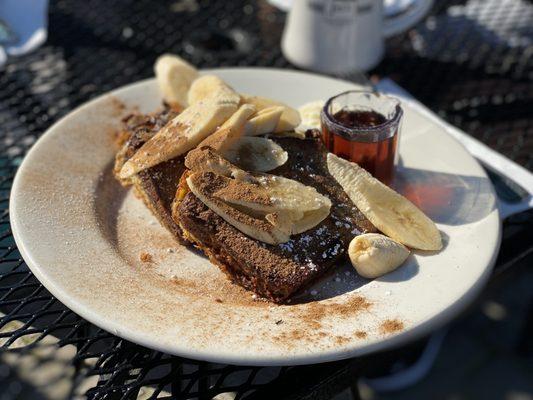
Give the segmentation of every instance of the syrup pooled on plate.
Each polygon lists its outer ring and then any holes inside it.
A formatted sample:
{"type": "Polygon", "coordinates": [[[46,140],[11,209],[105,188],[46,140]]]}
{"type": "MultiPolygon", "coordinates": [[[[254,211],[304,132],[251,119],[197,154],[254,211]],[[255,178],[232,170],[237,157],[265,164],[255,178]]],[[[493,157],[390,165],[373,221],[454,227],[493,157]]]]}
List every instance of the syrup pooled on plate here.
{"type": "Polygon", "coordinates": [[[392,132],[392,135],[386,138],[378,138],[378,140],[369,133],[368,138],[361,135],[365,130],[384,124],[387,120],[383,115],[375,111],[341,109],[332,116],[335,122],[358,133],[357,137],[348,137],[348,135],[335,129],[335,126],[324,124],[322,126],[322,134],[323,140],[328,150],[341,157],[349,160],[355,162],[383,182],[388,184],[392,181],[394,169],[394,164],[398,137],[397,133],[398,127],[392,132]]]}

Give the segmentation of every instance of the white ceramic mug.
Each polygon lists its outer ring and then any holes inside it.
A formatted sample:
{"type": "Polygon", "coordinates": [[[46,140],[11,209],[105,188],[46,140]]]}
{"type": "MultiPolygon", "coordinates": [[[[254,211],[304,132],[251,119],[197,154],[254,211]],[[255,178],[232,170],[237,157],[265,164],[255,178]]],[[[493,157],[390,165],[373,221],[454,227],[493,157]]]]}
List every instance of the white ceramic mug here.
{"type": "Polygon", "coordinates": [[[383,0],[294,0],[288,16],[282,40],[282,50],[286,58],[294,64],[300,67],[327,73],[334,73],[338,74],[371,69],[382,59],[384,51],[384,38],[404,31],[422,19],[431,8],[434,0],[395,0],[395,3],[407,4],[406,8],[384,14],[383,0]]]}

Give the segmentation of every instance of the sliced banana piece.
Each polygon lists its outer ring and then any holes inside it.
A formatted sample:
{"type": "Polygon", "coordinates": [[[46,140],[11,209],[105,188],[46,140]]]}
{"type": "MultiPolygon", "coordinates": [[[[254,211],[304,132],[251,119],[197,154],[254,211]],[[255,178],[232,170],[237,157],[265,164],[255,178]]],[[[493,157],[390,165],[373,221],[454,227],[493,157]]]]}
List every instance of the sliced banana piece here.
{"type": "Polygon", "coordinates": [[[257,179],[252,174],[241,169],[229,162],[220,155],[208,147],[198,147],[188,153],[185,159],[185,166],[192,171],[197,172],[212,172],[216,174],[232,178],[244,182],[257,183],[257,179]]]}
{"type": "Polygon", "coordinates": [[[198,76],[198,72],[196,68],[178,56],[169,54],[164,54],[157,59],[154,68],[157,81],[161,92],[165,101],[172,105],[178,105],[183,108],[187,106],[187,94],[192,83],[198,76]]]}
{"type": "Polygon", "coordinates": [[[433,221],[429,218],[411,202],[382,183],[356,164],[338,157],[330,152],[327,157],[327,163],[329,172],[342,187],[352,201],[376,228],[393,239],[409,247],[424,250],[440,250],[442,246],[441,235],[433,221]]]}
{"type": "Polygon", "coordinates": [[[234,142],[222,152],[223,157],[232,163],[247,171],[264,172],[270,171],[284,164],[288,159],[288,153],[280,146],[270,139],[259,137],[255,137],[243,136],[234,142]]]}
{"type": "Polygon", "coordinates": [[[180,114],[169,122],[154,136],[149,140],[125,163],[120,172],[120,179],[126,179],[141,171],[178,156],[192,149],[213,132],[237,111],[237,105],[232,103],[221,103],[216,100],[209,99],[197,103],[187,108],[180,114]]]}
{"type": "Polygon", "coordinates": [[[209,172],[198,172],[190,175],[187,179],[187,184],[193,194],[208,207],[227,222],[243,233],[257,240],[270,244],[277,244],[287,242],[290,238],[290,234],[274,226],[265,219],[264,215],[258,214],[248,213],[233,206],[228,204],[219,197],[215,195],[215,191],[227,187],[233,180],[229,178],[209,172]]]}
{"type": "Polygon", "coordinates": [[[302,212],[321,209],[327,209],[328,211],[331,206],[331,202],[329,198],[321,194],[313,187],[305,185],[297,181],[290,179],[284,177],[266,174],[256,176],[260,185],[266,189],[271,197],[276,210],[295,212],[302,212]]]}
{"type": "Polygon", "coordinates": [[[256,136],[274,132],[275,128],[279,121],[281,115],[283,111],[283,107],[277,106],[272,107],[268,108],[258,111],[247,123],[245,129],[245,135],[250,136],[256,136]]]}
{"type": "Polygon", "coordinates": [[[231,164],[209,148],[194,149],[186,156],[185,165],[193,171],[187,179],[187,183],[192,192],[205,204],[222,218],[245,234],[258,240],[271,244],[283,243],[289,240],[291,235],[303,232],[312,228],[326,218],[330,211],[331,201],[313,188],[292,180],[272,175],[248,173],[231,164]]]}
{"type": "Polygon", "coordinates": [[[331,202],[329,198],[317,192],[315,188],[303,184],[294,180],[278,176],[266,174],[253,174],[254,181],[251,186],[242,185],[243,190],[248,190],[251,194],[253,186],[255,191],[268,194],[269,202],[259,201],[257,196],[245,196],[238,192],[229,190],[223,190],[216,194],[227,203],[252,213],[264,215],[266,220],[274,226],[290,235],[304,232],[315,226],[328,216],[331,208],[331,202]]]}
{"type": "Polygon", "coordinates": [[[240,103],[241,99],[240,95],[236,92],[219,77],[212,75],[205,75],[195,80],[190,87],[188,94],[188,103],[192,105],[203,100],[216,97],[219,102],[225,102],[237,105],[240,103]]]}
{"type": "Polygon", "coordinates": [[[297,110],[281,102],[271,99],[259,96],[254,96],[242,95],[242,102],[254,105],[258,111],[277,106],[282,107],[282,111],[279,119],[275,127],[271,132],[275,133],[279,133],[287,131],[291,131],[300,124],[300,116],[297,110]]]}
{"type": "Polygon", "coordinates": [[[197,147],[209,147],[214,150],[222,153],[244,134],[245,126],[247,124],[248,120],[256,111],[254,106],[247,104],[243,104],[226,122],[211,135],[202,141],[197,147]]]}
{"type": "Polygon", "coordinates": [[[185,158],[185,166],[190,170],[196,172],[212,172],[219,175],[231,177],[233,172],[239,173],[240,169],[232,164],[210,148],[198,146],[198,147],[190,151],[185,158]]]}
{"type": "Polygon", "coordinates": [[[304,132],[309,129],[321,129],[321,112],[324,106],[324,101],[316,101],[307,103],[302,106],[298,109],[301,118],[301,122],[295,130],[298,132],[304,132]]]}
{"type": "Polygon", "coordinates": [[[376,278],[393,271],[401,265],[406,260],[410,253],[406,247],[388,237],[381,234],[370,233],[357,236],[349,243],[348,254],[352,264],[360,276],[368,278],[376,278]]]}
{"type": "Polygon", "coordinates": [[[252,174],[255,179],[254,183],[262,190],[266,191],[269,195],[271,200],[270,204],[265,204],[251,200],[229,191],[224,191],[222,197],[224,201],[258,211],[271,212],[285,212],[302,213],[308,210],[314,210],[326,207],[328,210],[332,203],[327,197],[317,192],[315,188],[303,184],[297,181],[279,176],[267,174],[252,174]]]}

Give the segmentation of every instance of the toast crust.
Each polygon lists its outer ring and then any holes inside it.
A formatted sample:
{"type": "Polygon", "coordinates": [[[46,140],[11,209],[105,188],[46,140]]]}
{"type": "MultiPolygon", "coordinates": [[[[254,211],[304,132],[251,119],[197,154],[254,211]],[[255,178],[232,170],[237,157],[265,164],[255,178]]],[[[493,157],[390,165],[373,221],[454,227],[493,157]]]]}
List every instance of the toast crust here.
{"type": "Polygon", "coordinates": [[[172,219],[171,210],[181,176],[185,170],[184,157],[179,157],[157,165],[127,179],[121,179],[119,173],[125,163],[152,137],[171,119],[178,115],[177,111],[166,106],[162,111],[152,114],[145,115],[139,114],[132,114],[123,119],[124,126],[117,136],[118,145],[122,142],[122,146],[117,153],[115,160],[114,173],[117,180],[125,187],[133,186],[135,193],[165,228],[170,231],[174,238],[181,244],[190,244],[183,236],[183,232],[177,223],[172,219]]]}

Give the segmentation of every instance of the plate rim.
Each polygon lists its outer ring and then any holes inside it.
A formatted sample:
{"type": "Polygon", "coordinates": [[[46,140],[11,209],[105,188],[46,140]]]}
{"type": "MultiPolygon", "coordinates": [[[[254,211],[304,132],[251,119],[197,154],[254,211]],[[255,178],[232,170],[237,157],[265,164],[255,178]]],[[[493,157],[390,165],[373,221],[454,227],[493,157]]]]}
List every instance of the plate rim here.
{"type": "MultiPolygon", "coordinates": [[[[211,362],[251,366],[282,366],[311,364],[342,360],[396,347],[404,343],[416,340],[429,332],[429,326],[435,330],[453,319],[462,310],[470,304],[486,284],[496,260],[501,245],[502,229],[502,220],[498,217],[496,245],[493,249],[489,263],[477,281],[461,296],[438,313],[415,326],[399,333],[376,342],[367,344],[361,347],[338,347],[317,353],[310,353],[282,358],[278,356],[265,356],[259,357],[247,354],[223,353],[214,354],[208,350],[191,349],[186,346],[170,348],[133,330],[123,329],[110,319],[105,319],[63,291],[52,280],[48,279],[41,266],[27,249],[21,233],[21,212],[17,206],[17,195],[21,190],[21,173],[31,164],[33,156],[52,134],[56,126],[94,104],[109,96],[113,96],[123,91],[131,90],[133,86],[145,84],[156,79],[152,77],[124,85],[104,93],[78,106],[54,123],[43,133],[26,154],[16,173],[11,189],[9,200],[10,224],[15,242],[22,257],[31,271],[43,286],[58,300],[72,311],[96,326],[115,335],[148,348],[187,358],[211,362]]],[[[353,82],[313,73],[275,68],[251,67],[231,67],[199,70],[203,73],[231,71],[252,71],[256,73],[264,71],[298,75],[306,75],[310,78],[317,78],[358,86],[353,82]]],[[[463,150],[479,165],[478,161],[465,149],[463,150]]],[[[464,147],[453,136],[447,136],[452,140],[464,147]]],[[[491,183],[490,187],[493,197],[497,198],[491,183]]],[[[485,170],[482,174],[487,177],[485,170]]]]}

